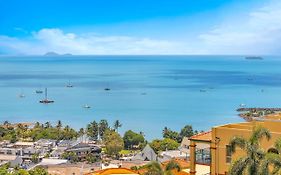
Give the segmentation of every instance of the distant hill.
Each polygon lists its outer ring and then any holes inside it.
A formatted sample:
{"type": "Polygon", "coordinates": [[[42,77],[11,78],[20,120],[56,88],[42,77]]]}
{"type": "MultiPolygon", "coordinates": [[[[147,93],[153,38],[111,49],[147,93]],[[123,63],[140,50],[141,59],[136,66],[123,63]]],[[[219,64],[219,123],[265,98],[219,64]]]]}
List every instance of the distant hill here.
{"type": "Polygon", "coordinates": [[[72,54],[70,53],[67,53],[63,54],[63,56],[72,56],[72,54]]]}
{"type": "Polygon", "coordinates": [[[72,54],[68,53],[63,54],[59,54],[55,52],[48,52],[43,55],[45,56],[72,56],[72,54]]]}
{"type": "Polygon", "coordinates": [[[55,52],[48,52],[43,55],[45,56],[59,56],[59,54],[55,52]]]}

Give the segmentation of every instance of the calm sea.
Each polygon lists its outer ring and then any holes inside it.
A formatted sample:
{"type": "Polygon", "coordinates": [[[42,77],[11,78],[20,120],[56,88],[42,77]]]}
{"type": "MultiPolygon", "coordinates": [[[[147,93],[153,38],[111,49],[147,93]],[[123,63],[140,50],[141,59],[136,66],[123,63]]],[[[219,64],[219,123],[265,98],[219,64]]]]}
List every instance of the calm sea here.
{"type": "Polygon", "coordinates": [[[122,134],[129,129],[136,131],[143,131],[148,139],[161,137],[163,127],[167,126],[174,130],[178,130],[188,123],[198,130],[208,130],[215,125],[242,121],[237,115],[236,109],[243,103],[250,107],[281,107],[281,58],[265,56],[263,60],[247,60],[240,56],[71,56],[69,57],[0,57],[0,121],[8,120],[12,122],[29,121],[38,121],[43,122],[50,121],[54,123],[59,119],[77,129],[94,120],[106,119],[112,124],[114,120],[119,119],[123,125],[120,130],[122,134]],[[35,91],[39,89],[43,90],[47,86],[49,98],[56,102],[48,105],[40,104],[39,100],[44,99],[44,94],[36,94],[35,91]],[[67,83],[73,84],[73,88],[66,88],[67,83]],[[26,96],[23,98],[18,97],[22,92],[26,96]],[[91,108],[87,109],[82,106],[88,104],[91,108]],[[104,88],[110,88],[110,91],[105,91],[104,88]]]}

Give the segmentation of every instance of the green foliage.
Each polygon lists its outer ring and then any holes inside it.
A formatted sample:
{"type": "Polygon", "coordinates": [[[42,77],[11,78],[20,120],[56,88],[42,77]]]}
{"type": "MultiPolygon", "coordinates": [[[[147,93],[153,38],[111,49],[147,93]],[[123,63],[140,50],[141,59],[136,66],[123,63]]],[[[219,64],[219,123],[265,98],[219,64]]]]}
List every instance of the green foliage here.
{"type": "Polygon", "coordinates": [[[110,129],[108,124],[107,120],[104,120],[104,119],[100,121],[99,124],[99,132],[101,139],[103,139],[105,132],[110,129]]]}
{"type": "Polygon", "coordinates": [[[163,138],[168,138],[173,140],[178,141],[179,135],[176,131],[172,131],[172,130],[166,127],[163,129],[163,138]]]}
{"type": "Polygon", "coordinates": [[[89,124],[87,126],[86,132],[88,136],[89,136],[96,140],[98,139],[98,123],[95,121],[94,121],[89,124]]]}
{"type": "Polygon", "coordinates": [[[106,130],[104,134],[103,142],[104,142],[106,148],[106,152],[108,155],[117,157],[119,156],[119,152],[124,148],[124,143],[122,138],[119,134],[112,130],[106,130]]]}
{"type": "Polygon", "coordinates": [[[7,164],[0,166],[0,175],[48,175],[48,173],[44,168],[40,167],[36,167],[33,169],[28,171],[23,169],[17,168],[13,169],[12,171],[8,171],[9,165],[7,164]]]}
{"type": "Polygon", "coordinates": [[[191,125],[186,125],[181,129],[180,133],[176,132],[177,131],[172,131],[172,130],[166,127],[163,130],[162,135],[163,133],[163,138],[167,138],[177,141],[179,143],[181,142],[184,137],[190,137],[199,133],[198,132],[197,130],[194,131],[191,125]]]}
{"type": "Polygon", "coordinates": [[[237,147],[238,147],[245,151],[246,155],[246,156],[242,157],[237,160],[233,161],[229,172],[230,175],[242,175],[246,173],[246,174],[255,175],[261,175],[261,173],[260,172],[262,167],[259,165],[263,164],[267,154],[260,146],[260,143],[261,139],[266,138],[268,141],[271,137],[270,131],[266,129],[261,127],[255,127],[249,139],[246,139],[242,137],[233,137],[229,143],[231,152],[235,153],[237,147]]]}
{"type": "Polygon", "coordinates": [[[74,163],[79,161],[78,156],[73,152],[65,152],[62,154],[62,158],[65,159],[69,160],[71,163],[74,163]]]}
{"type": "Polygon", "coordinates": [[[33,163],[38,163],[39,161],[39,154],[35,153],[37,154],[33,154],[31,160],[33,163]]]}
{"type": "Polygon", "coordinates": [[[25,126],[19,124],[13,128],[10,124],[9,127],[0,127],[0,140],[9,140],[13,143],[19,140],[30,139],[34,141],[36,141],[40,139],[54,139],[58,140],[65,139],[72,139],[76,137],[78,135],[76,131],[68,126],[66,126],[62,131],[62,125],[60,121],[59,121],[56,127],[54,127],[49,123],[51,122],[46,122],[45,124],[41,124],[38,122],[36,122],[34,127],[30,129],[25,126]]]}
{"type": "Polygon", "coordinates": [[[139,146],[140,144],[145,142],[145,140],[142,134],[140,134],[136,133],[131,130],[127,130],[129,131],[126,131],[123,138],[124,140],[124,144],[126,149],[131,149],[135,146],[139,146]]]}
{"type": "Polygon", "coordinates": [[[116,120],[114,123],[113,127],[116,132],[118,133],[118,128],[122,127],[122,125],[119,120],[116,120]]]}
{"type": "Polygon", "coordinates": [[[144,165],[145,166],[139,168],[135,167],[137,170],[140,169],[144,169],[147,171],[143,174],[146,175],[172,175],[172,170],[181,171],[181,167],[176,161],[172,160],[166,165],[165,169],[159,162],[154,161],[149,163],[150,164],[144,165]]]}
{"type": "Polygon", "coordinates": [[[108,124],[107,120],[102,120],[98,123],[95,121],[94,121],[87,125],[86,131],[87,135],[93,138],[94,139],[98,139],[98,134],[99,134],[101,139],[102,139],[105,131],[109,129],[110,129],[108,124]]]}
{"type": "Polygon", "coordinates": [[[174,150],[178,148],[180,144],[175,141],[175,140],[167,138],[166,138],[162,140],[158,139],[153,140],[150,144],[150,145],[156,152],[168,150],[174,150]]]}
{"type": "Polygon", "coordinates": [[[194,135],[195,134],[191,125],[187,125],[185,126],[181,129],[181,130],[179,134],[180,140],[180,141],[185,137],[190,137],[194,135]]]}
{"type": "Polygon", "coordinates": [[[87,153],[86,160],[88,163],[94,163],[100,161],[100,157],[94,154],[90,153],[88,155],[87,153]]]}
{"type": "Polygon", "coordinates": [[[44,168],[40,167],[37,167],[29,171],[29,175],[48,175],[48,173],[44,168]]]}

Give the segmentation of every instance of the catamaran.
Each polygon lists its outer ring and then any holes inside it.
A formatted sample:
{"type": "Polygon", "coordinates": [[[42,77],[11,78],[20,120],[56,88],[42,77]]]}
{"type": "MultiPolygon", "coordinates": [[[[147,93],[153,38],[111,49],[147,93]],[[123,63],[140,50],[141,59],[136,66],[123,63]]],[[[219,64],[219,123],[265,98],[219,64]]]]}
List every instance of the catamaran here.
{"type": "Polygon", "coordinates": [[[47,88],[45,88],[45,99],[38,101],[41,103],[46,104],[50,103],[54,103],[54,101],[52,100],[48,100],[48,98],[47,94],[48,96],[47,92],[47,88]]]}

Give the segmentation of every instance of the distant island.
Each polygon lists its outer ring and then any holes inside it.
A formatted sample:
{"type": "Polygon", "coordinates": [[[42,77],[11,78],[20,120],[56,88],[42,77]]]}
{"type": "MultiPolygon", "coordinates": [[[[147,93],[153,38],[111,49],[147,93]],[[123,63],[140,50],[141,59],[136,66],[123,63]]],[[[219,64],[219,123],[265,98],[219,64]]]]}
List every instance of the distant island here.
{"type": "Polygon", "coordinates": [[[72,54],[71,53],[59,54],[55,52],[51,51],[52,52],[48,52],[43,55],[46,56],[72,56],[72,54]]]}
{"type": "Polygon", "coordinates": [[[263,60],[263,58],[259,56],[246,56],[245,59],[252,60],[263,60]]]}

